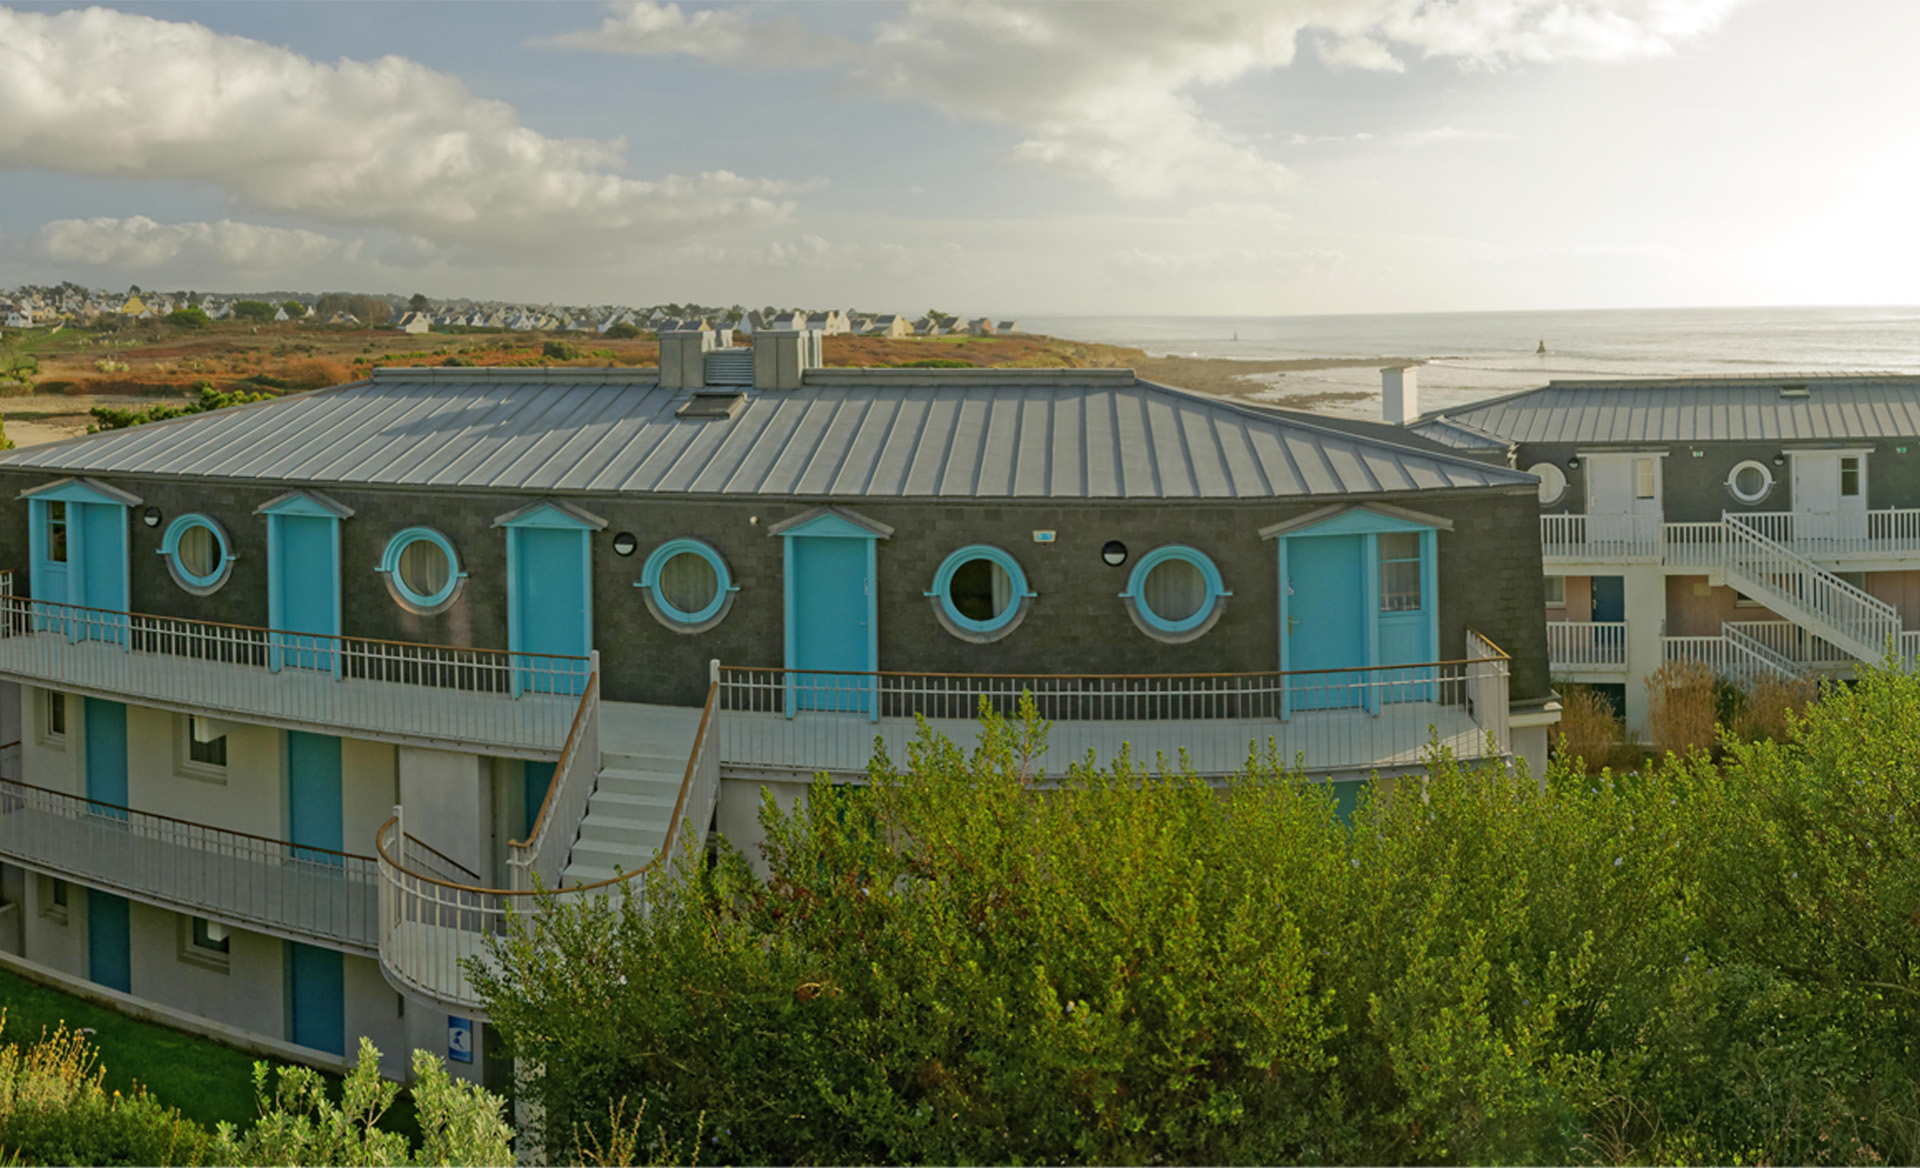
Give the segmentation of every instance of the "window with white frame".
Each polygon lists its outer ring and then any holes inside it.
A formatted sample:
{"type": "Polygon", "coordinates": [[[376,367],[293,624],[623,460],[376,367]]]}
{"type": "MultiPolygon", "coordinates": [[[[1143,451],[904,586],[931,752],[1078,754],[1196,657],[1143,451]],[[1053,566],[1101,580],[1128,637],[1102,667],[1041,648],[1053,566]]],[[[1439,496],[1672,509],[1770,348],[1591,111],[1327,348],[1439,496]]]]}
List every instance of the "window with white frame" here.
{"type": "Polygon", "coordinates": [[[1380,576],[1380,607],[1382,612],[1413,612],[1422,609],[1423,582],[1421,547],[1422,537],[1418,532],[1391,532],[1378,535],[1378,549],[1380,576]]]}
{"type": "Polygon", "coordinates": [[[1551,608],[1564,608],[1566,604],[1566,579],[1562,576],[1546,576],[1544,580],[1545,606],[1551,608]]]}
{"type": "Polygon", "coordinates": [[[1863,493],[1862,458],[1858,456],[1842,456],[1840,460],[1840,484],[1839,492],[1842,498],[1859,498],[1863,493]]]}
{"type": "Polygon", "coordinates": [[[1735,465],[1729,473],[1726,483],[1728,489],[1735,499],[1744,504],[1758,503],[1769,494],[1774,484],[1772,472],[1766,465],[1758,461],[1748,460],[1735,465]]]}
{"type": "Polygon", "coordinates": [[[1653,499],[1657,497],[1658,464],[1656,459],[1650,458],[1635,458],[1634,463],[1635,499],[1653,499]]]}

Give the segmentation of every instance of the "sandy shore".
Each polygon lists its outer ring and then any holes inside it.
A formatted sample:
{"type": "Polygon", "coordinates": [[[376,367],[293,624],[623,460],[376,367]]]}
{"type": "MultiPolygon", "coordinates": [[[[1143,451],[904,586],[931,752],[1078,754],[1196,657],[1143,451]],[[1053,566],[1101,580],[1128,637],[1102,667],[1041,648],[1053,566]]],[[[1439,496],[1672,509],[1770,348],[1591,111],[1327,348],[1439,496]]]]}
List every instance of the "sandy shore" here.
{"type": "Polygon", "coordinates": [[[1318,383],[1291,388],[1285,375],[1336,370],[1374,370],[1400,362],[1399,358],[1250,360],[1172,357],[1153,358],[1143,355],[1131,363],[1141,378],[1210,395],[1304,410],[1313,410],[1379,398],[1377,378],[1370,392],[1360,388],[1332,389],[1318,383]]]}
{"type": "Polygon", "coordinates": [[[95,406],[144,407],[175,399],[140,395],[96,395],[34,394],[0,398],[0,419],[4,419],[5,435],[18,447],[38,445],[83,435],[92,419],[89,411],[95,406]]]}

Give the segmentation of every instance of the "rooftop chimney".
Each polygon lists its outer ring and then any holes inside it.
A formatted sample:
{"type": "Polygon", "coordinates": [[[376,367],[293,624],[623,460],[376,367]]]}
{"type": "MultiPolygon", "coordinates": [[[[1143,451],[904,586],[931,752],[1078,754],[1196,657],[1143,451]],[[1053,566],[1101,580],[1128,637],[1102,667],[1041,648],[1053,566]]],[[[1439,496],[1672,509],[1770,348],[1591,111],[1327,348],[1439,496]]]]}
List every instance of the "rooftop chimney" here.
{"type": "Polygon", "coordinates": [[[763,329],[753,333],[753,386],[758,389],[797,389],[801,387],[805,370],[823,367],[822,331],[810,329],[763,329]]]}
{"type": "Polygon", "coordinates": [[[1417,374],[1417,365],[1382,368],[1382,408],[1383,420],[1390,424],[1404,425],[1419,417],[1417,374]]]}

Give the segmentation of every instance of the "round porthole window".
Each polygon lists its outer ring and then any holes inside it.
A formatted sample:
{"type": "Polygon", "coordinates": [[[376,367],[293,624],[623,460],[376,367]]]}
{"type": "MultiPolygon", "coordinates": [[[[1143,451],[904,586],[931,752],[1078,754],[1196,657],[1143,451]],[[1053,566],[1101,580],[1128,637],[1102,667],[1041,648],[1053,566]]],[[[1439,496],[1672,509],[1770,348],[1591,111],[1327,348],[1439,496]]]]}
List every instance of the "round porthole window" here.
{"type": "Polygon", "coordinates": [[[932,600],[936,616],[949,632],[962,639],[982,644],[1004,637],[1021,623],[1035,596],[1029,589],[1021,566],[1005,551],[989,545],[973,545],[949,554],[937,571],[932,588],[926,595],[932,600]]]}
{"type": "Polygon", "coordinates": [[[1750,504],[1759,502],[1770,493],[1774,481],[1771,469],[1761,462],[1749,460],[1739,463],[1728,473],[1727,486],[1731,494],[1741,503],[1750,504]]]}
{"type": "Polygon", "coordinates": [[[1526,473],[1539,477],[1538,495],[1541,506],[1551,505],[1559,501],[1566,490],[1567,480],[1564,471],[1553,463],[1541,462],[1527,468],[1526,473]]]}
{"type": "Polygon", "coordinates": [[[648,605],[657,620],[678,632],[695,633],[715,626],[724,618],[738,589],[732,582],[728,568],[717,551],[705,543],[690,539],[676,539],[661,545],[646,559],[641,580],[635,585],[644,591],[648,605]]]}
{"type": "Polygon", "coordinates": [[[466,576],[461,570],[457,554],[450,540],[438,531],[427,527],[411,527],[395,535],[387,546],[380,567],[397,602],[407,609],[424,614],[442,611],[453,603],[466,576]]]}
{"type": "Polygon", "coordinates": [[[167,529],[160,551],[167,559],[169,569],[175,580],[185,591],[202,595],[216,591],[226,582],[233,559],[230,542],[223,528],[209,516],[194,514],[179,517],[167,529]]]}
{"type": "Polygon", "coordinates": [[[1170,643],[1180,643],[1198,638],[1211,628],[1224,609],[1223,599],[1231,595],[1224,587],[1219,572],[1209,557],[1194,548],[1169,544],[1151,551],[1140,559],[1131,574],[1127,591],[1123,595],[1138,626],[1151,637],[1170,643]]]}

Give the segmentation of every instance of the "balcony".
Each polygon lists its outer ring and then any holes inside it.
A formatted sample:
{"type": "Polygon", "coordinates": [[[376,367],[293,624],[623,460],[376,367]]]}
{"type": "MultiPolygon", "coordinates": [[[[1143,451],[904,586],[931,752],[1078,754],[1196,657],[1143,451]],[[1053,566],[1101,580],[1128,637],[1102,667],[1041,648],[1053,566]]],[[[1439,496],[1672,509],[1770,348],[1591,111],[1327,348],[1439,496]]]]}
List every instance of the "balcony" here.
{"type": "MultiPolygon", "coordinates": [[[[1659,516],[1556,514],[1541,516],[1543,560],[1558,563],[1611,563],[1658,562],[1674,568],[1718,569],[1724,549],[1725,526],[1721,521],[1664,523],[1659,516]]],[[[1920,560],[1920,508],[1830,512],[1742,512],[1728,515],[1756,534],[1810,560],[1825,564],[1920,560]]]]}
{"type": "Polygon", "coordinates": [[[0,587],[0,677],[72,692],[197,714],[212,714],[289,728],[446,749],[481,749],[515,758],[553,759],[564,743],[592,664],[589,659],[308,634],[79,607],[13,597],[0,587]]]}
{"type": "Polygon", "coordinates": [[[1591,622],[1549,621],[1546,625],[1550,668],[1556,675],[1605,672],[1624,672],[1627,664],[1627,622],[1591,622]]]}
{"type": "Polygon", "coordinates": [[[155,905],[258,932],[370,955],[377,951],[377,867],[372,857],[319,849],[132,810],[14,781],[0,778],[0,856],[30,868],[155,905]]]}

